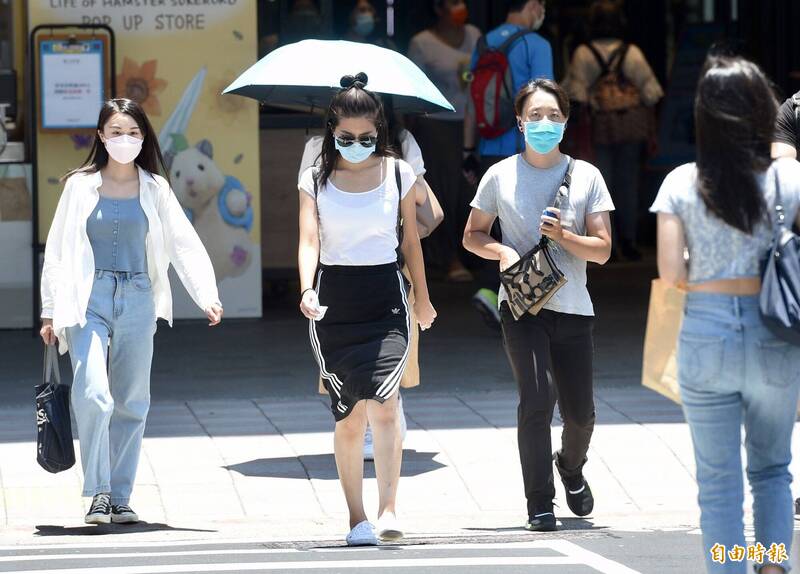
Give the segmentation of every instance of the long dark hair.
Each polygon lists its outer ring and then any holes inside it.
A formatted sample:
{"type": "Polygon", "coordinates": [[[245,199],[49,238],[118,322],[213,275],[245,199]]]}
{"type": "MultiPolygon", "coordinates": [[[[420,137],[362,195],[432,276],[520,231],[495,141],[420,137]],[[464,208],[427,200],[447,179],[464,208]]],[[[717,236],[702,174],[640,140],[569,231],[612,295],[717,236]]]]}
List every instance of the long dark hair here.
{"type": "Polygon", "coordinates": [[[778,105],[769,80],[756,64],[740,57],[711,55],[707,60],[697,87],[694,110],[696,129],[698,184],[699,192],[707,208],[726,223],[750,235],[767,214],[767,205],[756,174],[767,170],[771,163],[770,149],[773,138],[778,105]]]}
{"type": "Polygon", "coordinates": [[[367,117],[374,121],[377,131],[376,155],[386,157],[393,157],[397,155],[389,145],[387,123],[382,103],[377,95],[365,89],[368,79],[367,75],[362,72],[355,76],[346,76],[342,78],[341,83],[342,88],[334,95],[329,107],[326,120],[326,128],[320,158],[320,168],[317,175],[317,185],[321,189],[333,172],[340,154],[335,148],[334,137],[334,131],[341,119],[350,118],[367,117]]]}
{"type": "Polygon", "coordinates": [[[79,173],[94,173],[105,167],[109,160],[109,155],[99,135],[112,116],[118,113],[129,115],[137,124],[144,140],[141,152],[134,161],[136,165],[152,174],[159,174],[169,180],[169,174],[158,141],[158,137],[142,107],[135,101],[126,98],[110,99],[104,103],[100,112],[93,145],[88,157],[82,165],[63,176],[62,180],[79,173]]]}

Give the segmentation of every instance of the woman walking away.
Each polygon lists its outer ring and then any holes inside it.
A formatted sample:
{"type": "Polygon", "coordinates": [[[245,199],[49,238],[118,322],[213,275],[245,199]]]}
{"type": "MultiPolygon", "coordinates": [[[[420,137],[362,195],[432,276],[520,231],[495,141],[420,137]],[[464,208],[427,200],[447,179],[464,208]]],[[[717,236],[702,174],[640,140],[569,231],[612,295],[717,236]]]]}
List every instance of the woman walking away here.
{"type": "Polygon", "coordinates": [[[311,344],[331,399],[331,409],[335,419],[334,445],[337,467],[350,515],[350,531],[346,539],[348,545],[374,545],[380,540],[398,540],[404,535],[396,520],[396,497],[402,457],[401,426],[397,393],[409,353],[410,317],[407,284],[398,266],[398,247],[410,271],[415,296],[414,311],[421,329],[429,328],[437,315],[429,300],[419,236],[417,231],[415,197],[411,190],[417,178],[409,164],[394,157],[387,144],[387,124],[380,98],[365,89],[368,80],[365,74],[342,77],[342,88],[334,97],[329,108],[320,166],[307,169],[300,181],[300,226],[299,265],[301,285],[301,311],[309,320],[311,344]],[[374,457],[380,497],[377,528],[368,521],[362,499],[364,433],[368,422],[373,431],[374,457]]]}
{"type": "Polygon", "coordinates": [[[551,80],[537,79],[524,86],[514,100],[519,130],[525,135],[526,150],[492,166],[481,180],[464,235],[465,247],[481,257],[499,262],[501,271],[509,268],[547,236],[557,265],[568,281],[536,315],[526,314],[516,321],[508,303],[509,294],[501,288],[499,300],[505,346],[519,390],[518,439],[529,518],[525,528],[532,531],[556,531],[554,509],[553,460],[564,485],[568,506],[578,517],[590,514],[595,500],[583,474],[595,419],[593,395],[593,305],[586,287],[586,261],[603,264],[609,259],[611,248],[609,212],[615,208],[599,171],[587,162],[571,160],[558,149],[569,114],[569,100],[563,89],[551,80]],[[552,455],[550,427],[556,401],[564,424],[561,449],[552,455]],[[501,244],[489,235],[495,219],[499,220],[503,239],[501,244]],[[562,186],[568,194],[553,208],[562,186]]]}
{"type": "Polygon", "coordinates": [[[747,563],[730,559],[725,552],[746,545],[743,524],[744,491],[741,455],[741,424],[745,430],[746,469],[754,500],[755,543],[772,550],[756,570],[762,574],[788,572],[788,558],[793,528],[790,463],[792,435],[800,386],[800,349],[775,338],[763,324],[759,313],[760,265],[771,245],[776,202],[783,206],[787,220],[800,223],[800,166],[792,159],[771,160],[770,153],[778,105],[766,76],[755,64],[741,58],[709,57],[697,88],[694,106],[698,163],[682,165],[667,176],[650,211],[658,213],[658,261],[660,278],[673,285],[686,285],[689,290],[678,350],[678,378],[685,416],[690,426],[695,454],[706,565],[709,573],[746,573],[747,563]],[[688,265],[684,254],[688,247],[688,265]]]}
{"type": "Polygon", "coordinates": [[[113,99],[102,105],[92,152],[83,166],[69,173],[47,240],[41,288],[43,326],[40,334],[47,345],[58,342],[61,353],[69,351],[74,372],[71,396],[78,431],[84,479],[83,496],[94,497],[85,523],[94,524],[138,522],[138,517],[129,505],[150,401],[150,374],[157,317],[172,322],[172,303],[168,272],[172,263],[187,290],[213,326],[220,322],[223,312],[210,259],[167,182],[159,173],[166,173],[156,134],[140,105],[130,99],[113,99]]]}

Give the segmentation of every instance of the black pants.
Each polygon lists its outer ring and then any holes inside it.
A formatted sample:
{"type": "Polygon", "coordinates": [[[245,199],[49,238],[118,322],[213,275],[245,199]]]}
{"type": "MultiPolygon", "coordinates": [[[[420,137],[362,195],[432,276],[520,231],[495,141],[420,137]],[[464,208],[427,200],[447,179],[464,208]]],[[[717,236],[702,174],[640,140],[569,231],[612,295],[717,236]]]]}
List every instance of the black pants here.
{"type": "Polygon", "coordinates": [[[542,506],[551,504],[555,496],[550,426],[555,403],[558,402],[563,424],[562,444],[558,459],[566,475],[580,474],[584,465],[595,422],[592,375],[593,365],[593,318],[542,310],[537,316],[529,315],[515,321],[506,303],[500,307],[505,347],[519,391],[520,400],[518,410],[518,443],[529,516],[542,506]]]}

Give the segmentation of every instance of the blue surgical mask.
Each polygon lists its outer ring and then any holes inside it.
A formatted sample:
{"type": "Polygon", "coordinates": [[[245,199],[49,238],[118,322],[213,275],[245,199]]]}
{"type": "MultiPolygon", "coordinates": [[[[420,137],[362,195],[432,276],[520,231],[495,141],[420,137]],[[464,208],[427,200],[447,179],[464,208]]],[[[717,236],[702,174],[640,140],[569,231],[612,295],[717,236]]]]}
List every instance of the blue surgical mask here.
{"type": "Polygon", "coordinates": [[[340,146],[339,142],[334,140],[335,147],[346,161],[356,164],[364,161],[370,157],[375,152],[376,146],[365,147],[356,142],[351,145],[346,147],[340,146]]]}
{"type": "Polygon", "coordinates": [[[359,36],[363,37],[367,37],[374,31],[375,25],[375,20],[372,14],[368,12],[362,12],[357,14],[355,18],[354,32],[359,36]]]}
{"type": "Polygon", "coordinates": [[[536,152],[543,155],[549,153],[555,149],[562,140],[566,123],[554,122],[547,119],[527,122],[524,123],[524,133],[526,143],[536,152]]]}

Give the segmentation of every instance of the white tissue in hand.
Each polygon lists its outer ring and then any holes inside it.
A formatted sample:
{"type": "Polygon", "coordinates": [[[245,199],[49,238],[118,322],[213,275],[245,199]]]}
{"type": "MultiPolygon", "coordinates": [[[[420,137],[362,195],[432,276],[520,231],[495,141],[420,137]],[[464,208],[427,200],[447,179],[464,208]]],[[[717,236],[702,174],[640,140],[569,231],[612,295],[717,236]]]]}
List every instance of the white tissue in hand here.
{"type": "Polygon", "coordinates": [[[323,319],[328,309],[328,306],[318,306],[317,308],[318,314],[315,318],[314,321],[319,321],[323,319]]]}

